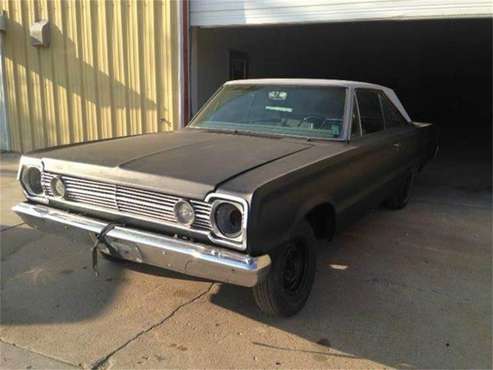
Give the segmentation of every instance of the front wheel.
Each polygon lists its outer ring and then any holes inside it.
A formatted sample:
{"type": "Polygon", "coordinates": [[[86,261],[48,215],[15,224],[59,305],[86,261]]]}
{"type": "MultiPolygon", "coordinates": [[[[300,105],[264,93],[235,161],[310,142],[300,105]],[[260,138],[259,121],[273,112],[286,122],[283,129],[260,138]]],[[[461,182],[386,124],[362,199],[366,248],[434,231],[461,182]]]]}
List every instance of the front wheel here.
{"type": "Polygon", "coordinates": [[[316,240],[314,236],[313,231],[309,224],[304,222],[296,231],[291,241],[285,245],[277,249],[272,255],[272,265],[269,273],[265,280],[253,288],[253,294],[258,307],[265,313],[272,316],[292,316],[301,310],[305,304],[310,294],[314,281],[316,266],[316,240]]]}

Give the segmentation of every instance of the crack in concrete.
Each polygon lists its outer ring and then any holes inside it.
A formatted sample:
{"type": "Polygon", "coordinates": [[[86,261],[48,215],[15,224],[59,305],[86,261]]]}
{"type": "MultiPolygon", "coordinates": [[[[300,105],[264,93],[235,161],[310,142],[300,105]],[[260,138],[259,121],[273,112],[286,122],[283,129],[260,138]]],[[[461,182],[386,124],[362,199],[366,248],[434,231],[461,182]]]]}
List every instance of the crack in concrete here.
{"type": "Polygon", "coordinates": [[[36,355],[41,356],[47,359],[61,363],[76,368],[81,368],[80,364],[74,364],[62,359],[48,355],[44,353],[36,351],[32,349],[20,346],[15,343],[9,342],[4,339],[5,338],[0,338],[0,342],[4,344],[12,346],[28,352],[32,353],[36,355]]]}
{"type": "Polygon", "coordinates": [[[111,358],[113,356],[117,353],[125,348],[137,339],[143,335],[147,333],[160,326],[174,316],[178,311],[187,306],[197,301],[210,292],[215,284],[216,283],[211,283],[207,289],[193,298],[183,303],[177,307],[168,315],[158,322],[143,330],[138,333],[131,338],[127,341],[115,349],[104,357],[96,361],[90,368],[92,370],[102,370],[111,358]]]}
{"type": "Polygon", "coordinates": [[[5,231],[13,229],[19,226],[21,226],[25,224],[23,221],[22,223],[21,223],[14,225],[10,226],[0,230],[0,233],[5,231]]]}

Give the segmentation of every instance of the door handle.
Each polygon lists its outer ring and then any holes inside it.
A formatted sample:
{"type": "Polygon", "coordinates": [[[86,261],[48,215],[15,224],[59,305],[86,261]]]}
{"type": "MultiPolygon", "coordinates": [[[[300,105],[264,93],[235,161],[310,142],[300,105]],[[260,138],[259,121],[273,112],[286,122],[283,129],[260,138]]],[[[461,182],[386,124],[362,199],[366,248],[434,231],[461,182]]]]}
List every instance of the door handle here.
{"type": "Polygon", "coordinates": [[[401,147],[401,144],[399,143],[394,143],[393,146],[394,150],[399,151],[401,147]]]}

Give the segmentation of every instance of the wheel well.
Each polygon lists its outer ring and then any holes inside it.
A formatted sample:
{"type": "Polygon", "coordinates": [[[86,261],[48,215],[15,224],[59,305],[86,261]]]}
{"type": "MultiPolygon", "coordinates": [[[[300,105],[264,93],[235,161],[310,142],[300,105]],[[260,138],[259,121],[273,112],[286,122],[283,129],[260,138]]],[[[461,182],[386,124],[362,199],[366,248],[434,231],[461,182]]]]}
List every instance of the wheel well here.
{"type": "Polygon", "coordinates": [[[324,203],[319,205],[315,207],[307,214],[306,218],[313,229],[316,238],[319,239],[326,238],[330,239],[334,236],[336,222],[334,209],[332,205],[328,203],[324,203]]]}

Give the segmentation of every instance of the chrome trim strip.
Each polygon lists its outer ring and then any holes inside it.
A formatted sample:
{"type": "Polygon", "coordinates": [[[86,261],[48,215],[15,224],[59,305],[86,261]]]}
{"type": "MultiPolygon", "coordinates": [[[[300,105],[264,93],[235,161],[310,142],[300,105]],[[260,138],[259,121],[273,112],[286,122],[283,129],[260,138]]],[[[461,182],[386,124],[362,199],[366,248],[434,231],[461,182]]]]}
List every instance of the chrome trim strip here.
{"type": "MultiPolygon", "coordinates": [[[[152,265],[198,277],[249,287],[254,286],[265,278],[270,268],[271,260],[268,255],[252,257],[245,254],[190,241],[125,227],[117,226],[107,234],[109,243],[121,252],[124,247],[136,248],[143,263],[152,265]]],[[[101,232],[107,223],[91,218],[67,212],[41,205],[28,203],[19,203],[13,209],[26,223],[38,229],[50,232],[60,233],[70,238],[90,243],[95,234],[101,232]]],[[[126,248],[119,256],[125,259],[126,248]]],[[[136,260],[131,258],[126,259],[136,260]]]]}

